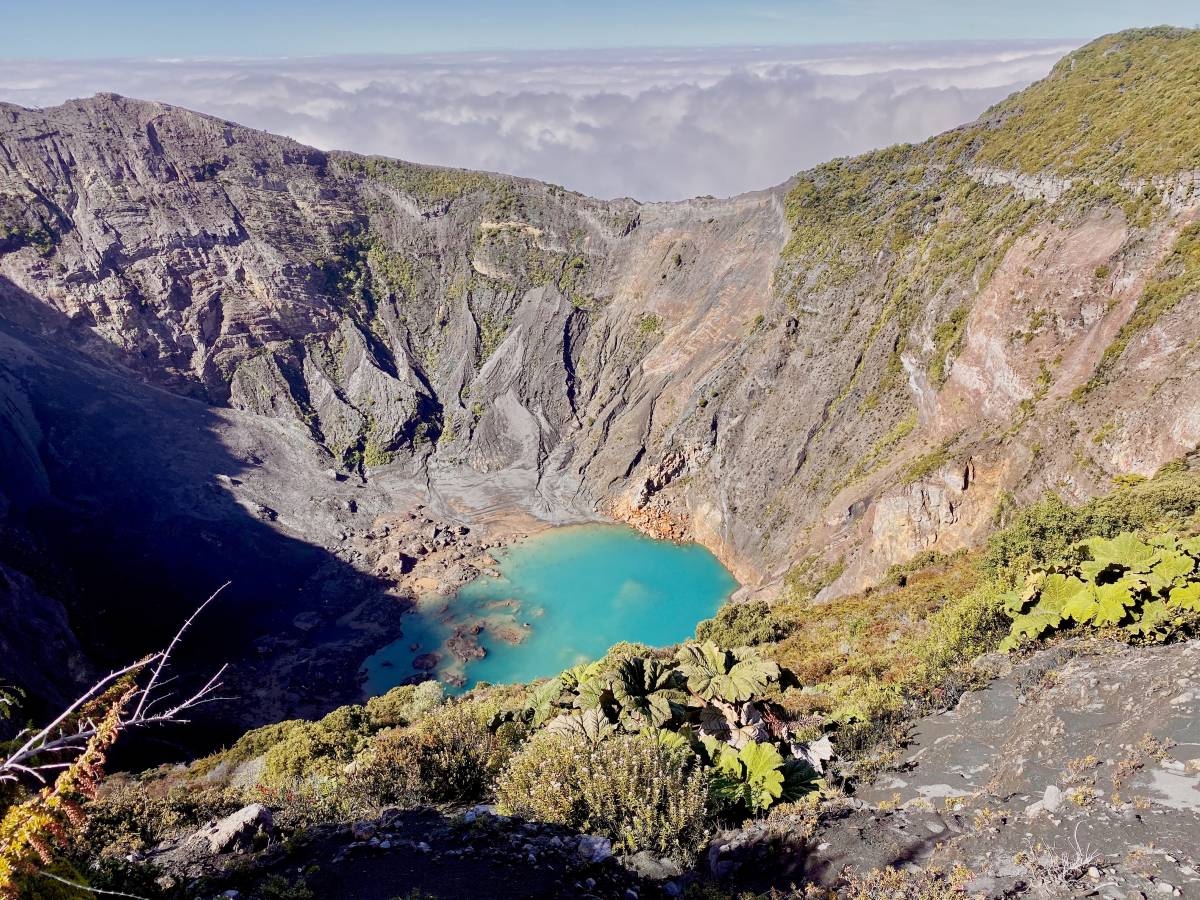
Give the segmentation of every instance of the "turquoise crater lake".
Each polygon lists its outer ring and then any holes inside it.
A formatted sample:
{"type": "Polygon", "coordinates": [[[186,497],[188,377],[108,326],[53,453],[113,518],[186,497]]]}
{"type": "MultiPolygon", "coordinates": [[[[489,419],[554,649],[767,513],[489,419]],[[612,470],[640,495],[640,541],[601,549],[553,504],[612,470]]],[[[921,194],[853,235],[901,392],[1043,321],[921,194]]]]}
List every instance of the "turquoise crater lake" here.
{"type": "Polygon", "coordinates": [[[431,675],[469,688],[478,682],[513,683],[549,676],[576,664],[598,658],[620,640],[658,646],[668,645],[691,637],[698,621],[712,616],[738,583],[708,550],[696,544],[683,545],[653,540],[623,526],[583,525],[550,529],[497,553],[498,576],[483,576],[462,587],[454,597],[425,598],[403,619],[404,636],[366,660],[366,693],[379,694],[419,673],[414,660],[431,675]],[[464,662],[453,654],[446,643],[461,645],[465,634],[467,643],[477,642],[487,655],[464,662]]]}

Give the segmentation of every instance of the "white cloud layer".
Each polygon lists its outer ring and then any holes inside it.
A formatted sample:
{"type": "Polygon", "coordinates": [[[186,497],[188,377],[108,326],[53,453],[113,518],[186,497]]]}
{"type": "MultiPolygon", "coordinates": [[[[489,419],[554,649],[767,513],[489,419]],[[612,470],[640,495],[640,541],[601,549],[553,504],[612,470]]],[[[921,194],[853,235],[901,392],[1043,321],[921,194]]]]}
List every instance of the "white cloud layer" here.
{"type": "Polygon", "coordinates": [[[915,141],[970,120],[999,99],[1044,75],[1071,46],[1063,43],[1007,42],[635,51],[589,51],[393,57],[339,57],[244,60],[0,61],[0,100],[40,107],[103,91],[170,102],[285,135],[324,149],[346,149],[418,161],[506,172],[538,178],[601,197],[630,196],[648,200],[731,194],[772,185],[815,163],[902,141],[915,141]]]}

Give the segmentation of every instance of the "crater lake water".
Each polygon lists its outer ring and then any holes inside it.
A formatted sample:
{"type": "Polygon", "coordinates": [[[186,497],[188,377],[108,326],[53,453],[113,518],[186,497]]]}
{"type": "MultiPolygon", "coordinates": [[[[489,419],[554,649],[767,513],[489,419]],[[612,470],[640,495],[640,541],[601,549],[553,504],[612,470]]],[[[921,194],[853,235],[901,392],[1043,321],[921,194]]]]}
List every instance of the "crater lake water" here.
{"type": "Polygon", "coordinates": [[[367,694],[380,694],[418,673],[414,659],[442,681],[461,680],[464,689],[478,682],[513,683],[549,676],[578,663],[599,658],[614,644],[624,640],[662,647],[691,637],[698,621],[712,616],[738,583],[708,550],[696,544],[683,545],[650,539],[624,526],[580,525],[550,529],[496,553],[498,576],[484,575],[461,588],[455,596],[423,598],[403,619],[404,636],[365,661],[367,694]],[[462,662],[447,650],[447,640],[460,641],[463,635],[472,635],[487,654],[481,659],[462,662]]]}

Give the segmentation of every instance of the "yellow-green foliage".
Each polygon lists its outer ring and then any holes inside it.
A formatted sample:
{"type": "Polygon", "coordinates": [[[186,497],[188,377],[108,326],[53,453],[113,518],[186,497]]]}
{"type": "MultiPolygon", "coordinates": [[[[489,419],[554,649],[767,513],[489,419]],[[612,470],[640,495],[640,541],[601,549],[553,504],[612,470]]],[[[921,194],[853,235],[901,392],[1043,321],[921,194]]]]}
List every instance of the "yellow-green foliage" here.
{"type": "Polygon", "coordinates": [[[836,895],[846,900],[879,900],[884,897],[907,900],[958,900],[969,895],[966,885],[972,880],[975,874],[963,866],[957,865],[948,872],[939,868],[915,869],[889,867],[862,872],[849,869],[846,874],[846,882],[836,895]]]}
{"type": "Polygon", "coordinates": [[[478,320],[480,347],[480,359],[481,363],[487,360],[503,341],[510,325],[510,320],[489,312],[484,312],[479,315],[478,320]]]}
{"type": "Polygon", "coordinates": [[[1048,571],[1031,572],[1023,589],[1014,590],[1006,597],[1006,611],[1013,619],[1011,633],[1000,649],[1013,649],[1026,640],[1039,638],[1048,632],[1074,624],[1105,628],[1122,626],[1131,637],[1160,641],[1194,627],[1200,618],[1200,538],[1167,532],[1149,535],[1144,542],[1135,532],[1124,532],[1113,538],[1093,538],[1079,543],[1068,557],[1056,562],[1048,571]]]}
{"type": "Polygon", "coordinates": [[[96,799],[88,805],[86,822],[73,843],[73,848],[78,854],[95,859],[114,859],[145,850],[163,840],[191,830],[233,812],[244,804],[242,798],[222,784],[199,781],[180,782],[171,779],[169,769],[159,769],[136,776],[116,776],[106,781],[96,799]]]}
{"type": "Polygon", "coordinates": [[[896,423],[890,431],[874,443],[866,455],[859,459],[849,473],[833,489],[834,494],[876,470],[887,461],[889,453],[915,429],[917,424],[917,410],[912,410],[896,423]]]}
{"type": "Polygon", "coordinates": [[[587,275],[588,269],[586,260],[580,256],[574,256],[565,262],[558,280],[558,287],[561,293],[576,307],[582,307],[587,305],[590,298],[581,292],[580,284],[587,275]]]}
{"type": "Polygon", "coordinates": [[[932,384],[939,385],[944,381],[949,357],[957,348],[962,338],[969,309],[963,305],[955,308],[947,319],[936,326],[933,333],[934,350],[930,360],[929,375],[932,384]]]}
{"type": "Polygon", "coordinates": [[[556,823],[587,832],[604,834],[631,853],[643,850],[672,856],[685,863],[693,857],[706,835],[707,780],[694,753],[685,748],[667,748],[652,736],[620,735],[596,743],[544,730],[538,734],[514,757],[497,782],[496,795],[502,813],[556,823]]]}
{"type": "Polygon", "coordinates": [[[928,477],[948,463],[951,458],[948,444],[943,445],[926,453],[914,460],[906,467],[901,476],[901,482],[906,485],[928,477]]]}
{"type": "Polygon", "coordinates": [[[281,733],[280,739],[267,750],[264,757],[263,783],[270,787],[287,787],[299,782],[319,778],[333,778],[363,748],[372,729],[366,710],[361,706],[348,706],[336,709],[317,722],[297,722],[281,733]]]}
{"type": "Polygon", "coordinates": [[[662,319],[658,315],[651,313],[647,313],[640,315],[637,321],[637,330],[639,337],[644,338],[652,337],[658,334],[662,331],[663,325],[662,319]]]}
{"type": "Polygon", "coordinates": [[[27,246],[34,248],[40,255],[47,256],[52,254],[58,242],[58,236],[50,224],[54,216],[47,208],[28,197],[0,192],[0,255],[27,246]]]}
{"type": "Polygon", "coordinates": [[[377,728],[411,725],[444,701],[444,690],[439,682],[430,680],[416,685],[405,685],[394,687],[382,695],[370,698],[365,705],[366,712],[372,725],[377,728]]]}
{"type": "Polygon", "coordinates": [[[483,173],[468,170],[421,165],[380,157],[362,157],[338,154],[336,161],[344,171],[369,178],[390,186],[423,202],[439,202],[450,201],[492,186],[495,180],[483,173]]]}
{"type": "Polygon", "coordinates": [[[393,294],[399,294],[409,300],[416,298],[418,288],[415,270],[412,260],[389,248],[379,241],[373,241],[367,251],[367,262],[372,272],[380,283],[393,294]]]}
{"type": "Polygon", "coordinates": [[[784,636],[785,629],[782,623],[772,615],[769,605],[763,601],[751,601],[743,603],[725,604],[715,617],[698,623],[695,633],[698,641],[710,641],[718,646],[729,647],[752,646],[777,640],[784,636]]]}
{"type": "MultiPolygon", "coordinates": [[[[785,201],[791,233],[775,277],[793,310],[801,307],[803,296],[817,294],[860,273],[878,282],[872,290],[877,309],[863,343],[857,366],[832,408],[836,410],[851,392],[871,359],[869,351],[886,328],[898,332],[877,386],[865,402],[868,409],[903,382],[902,355],[908,347],[908,332],[938,292],[959,291],[972,296],[988,279],[1013,242],[1036,222],[1041,203],[1023,198],[1007,187],[983,185],[969,177],[958,163],[946,159],[946,147],[935,140],[919,146],[899,146],[851,159],[833,161],[801,175],[785,201]]],[[[940,366],[958,338],[951,327],[940,366]]]]}
{"type": "Polygon", "coordinates": [[[1124,177],[1171,175],[1200,166],[1200,119],[1193,113],[1200,105],[1200,31],[1192,29],[1156,28],[1117,33],[1094,41],[1060,61],[1048,77],[991,109],[984,117],[984,123],[966,134],[965,139],[980,141],[976,161],[1036,173],[1047,169],[1069,175],[1124,177]]]}
{"type": "MultiPolygon", "coordinates": [[[[930,305],[955,296],[968,301],[989,279],[1014,242],[1045,218],[1070,218],[1097,206],[1119,206],[1133,225],[1147,225],[1161,201],[1154,186],[1119,182],[1122,177],[1173,174],[1200,166],[1200,119],[1188,113],[1200,104],[1200,79],[1195,77],[1200,56],[1200,39],[1194,30],[1154,29],[1105,38],[1068,57],[1048,79],[1002,103],[977,125],[953,131],[920,145],[900,145],[849,159],[836,160],[799,175],[786,199],[785,210],[791,231],[774,279],[793,312],[827,302],[827,290],[853,279],[872,284],[866,295],[856,290],[849,318],[868,312],[870,324],[857,350],[858,364],[829,411],[835,411],[858,386],[862,373],[881,371],[872,349],[878,340],[888,340],[890,349],[879,380],[862,402],[869,411],[903,385],[902,356],[909,348],[911,326],[930,305]],[[1050,211],[1041,201],[1025,199],[1008,187],[982,184],[967,173],[978,164],[1089,174],[1075,179],[1063,200],[1050,211]]],[[[935,352],[927,363],[932,381],[940,384],[961,335],[967,302],[961,302],[935,333],[935,352]]],[[[1160,315],[1183,284],[1175,283],[1145,305],[1148,321],[1160,315]]]]}
{"type": "Polygon", "coordinates": [[[805,558],[791,567],[784,578],[787,599],[793,602],[806,602],[817,595],[820,591],[837,580],[845,570],[845,560],[840,557],[835,561],[829,562],[819,555],[814,554],[805,558]]]}

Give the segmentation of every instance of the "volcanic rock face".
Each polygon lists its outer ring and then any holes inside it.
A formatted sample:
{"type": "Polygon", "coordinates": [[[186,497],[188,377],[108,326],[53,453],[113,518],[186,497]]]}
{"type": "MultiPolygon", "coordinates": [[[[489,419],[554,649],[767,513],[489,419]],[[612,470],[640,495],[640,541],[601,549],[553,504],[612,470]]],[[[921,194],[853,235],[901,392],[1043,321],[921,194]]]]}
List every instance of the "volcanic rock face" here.
{"type": "MultiPolygon", "coordinates": [[[[327,152],[167,105],[103,95],[41,111],[0,105],[0,314],[5,440],[23,462],[3,474],[9,525],[62,543],[39,511],[52,507],[82,527],[102,520],[135,531],[164,516],[195,525],[209,505],[254,521],[254,534],[324,549],[353,578],[371,567],[354,542],[376,519],[425,503],[446,523],[512,532],[512,516],[551,522],[612,515],[660,536],[697,539],[715,551],[745,584],[770,596],[790,567],[807,560],[839,577],[827,590],[852,590],[922,550],[950,551],[978,541],[1011,508],[1051,488],[1074,500],[1105,490],[1115,475],[1146,475],[1200,443],[1200,317],[1197,313],[1197,173],[1128,170],[1120,177],[1028,170],[1000,154],[1009,111],[922,144],[831,163],[760,194],[668,204],[597,201],[534,181],[327,152]],[[127,465],[163,465],[124,482],[100,445],[130,449],[127,465]],[[173,465],[173,441],[187,443],[184,466],[173,465]]],[[[300,611],[361,636],[348,658],[388,630],[317,589],[300,611]]],[[[224,580],[216,559],[194,595],[224,580]]]]}

